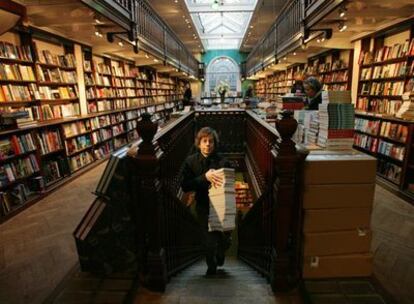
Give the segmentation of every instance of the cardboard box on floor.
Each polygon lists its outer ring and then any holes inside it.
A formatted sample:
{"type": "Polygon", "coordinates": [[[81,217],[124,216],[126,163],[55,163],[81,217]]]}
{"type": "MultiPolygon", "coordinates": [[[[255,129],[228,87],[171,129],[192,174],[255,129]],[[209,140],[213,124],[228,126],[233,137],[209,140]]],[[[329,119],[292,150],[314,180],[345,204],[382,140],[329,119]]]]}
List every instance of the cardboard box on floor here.
{"type": "Polygon", "coordinates": [[[376,175],[376,159],[370,156],[369,156],[353,150],[346,152],[318,151],[312,152],[305,160],[304,179],[305,185],[317,185],[340,184],[371,184],[375,183],[376,175]]]}
{"type": "Polygon", "coordinates": [[[342,208],[340,209],[314,209],[304,210],[304,221],[303,232],[323,232],[347,230],[362,228],[370,228],[371,208],[342,208]]]}
{"type": "Polygon", "coordinates": [[[371,231],[366,229],[354,229],[354,230],[330,232],[304,233],[304,256],[318,256],[339,255],[369,252],[372,235],[371,231]]]}
{"type": "Polygon", "coordinates": [[[304,257],[303,274],[303,278],[307,279],[310,278],[330,278],[353,277],[369,277],[372,273],[372,255],[368,253],[366,254],[338,255],[332,256],[322,256],[304,257]]]}
{"type": "Polygon", "coordinates": [[[342,208],[359,207],[371,207],[373,203],[375,191],[375,183],[369,184],[340,184],[306,185],[304,190],[303,203],[303,208],[306,209],[342,208]]]}

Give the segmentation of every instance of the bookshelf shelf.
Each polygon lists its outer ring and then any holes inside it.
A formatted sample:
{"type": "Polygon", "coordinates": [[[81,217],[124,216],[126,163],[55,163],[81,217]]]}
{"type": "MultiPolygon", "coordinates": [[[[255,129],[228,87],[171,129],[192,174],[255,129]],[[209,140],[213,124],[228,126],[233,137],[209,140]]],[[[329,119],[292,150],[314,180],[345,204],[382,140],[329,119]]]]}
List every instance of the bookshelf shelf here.
{"type": "Polygon", "coordinates": [[[67,154],[69,158],[70,157],[71,157],[86,151],[94,147],[92,146],[94,145],[89,145],[91,146],[88,146],[79,150],[67,154]]]}
{"type": "Polygon", "coordinates": [[[19,178],[6,184],[7,185],[0,186],[0,191],[4,191],[4,190],[9,188],[20,183],[21,183],[26,180],[34,176],[39,174],[40,172],[41,171],[36,171],[31,174],[28,175],[21,178],[19,178]]]}
{"type": "Polygon", "coordinates": [[[407,142],[402,142],[395,139],[393,139],[388,137],[382,136],[380,136],[378,137],[384,140],[389,141],[395,144],[402,145],[404,145],[405,147],[406,143],[407,142]]]}
{"type": "Polygon", "coordinates": [[[48,68],[57,68],[62,70],[71,71],[76,71],[76,67],[66,67],[53,64],[46,63],[40,62],[36,62],[37,65],[48,68]]]}
{"type": "Polygon", "coordinates": [[[0,57],[0,62],[5,63],[13,63],[25,65],[32,65],[35,64],[31,61],[28,61],[19,59],[9,58],[4,57],[0,57]]]}
{"type": "Polygon", "coordinates": [[[24,157],[32,153],[36,153],[37,150],[32,150],[21,153],[13,155],[6,158],[0,158],[0,164],[6,163],[14,159],[16,159],[24,157]]]}
{"type": "Polygon", "coordinates": [[[70,139],[85,135],[89,134],[93,131],[91,130],[84,132],[81,133],[68,136],[65,136],[64,139],[70,139]]]}
{"type": "Polygon", "coordinates": [[[39,81],[38,84],[40,86],[72,86],[77,85],[77,83],[73,83],[57,82],[51,82],[43,81],[39,81]]]}
{"type": "Polygon", "coordinates": [[[63,148],[49,152],[45,154],[41,154],[41,157],[45,158],[50,156],[53,155],[64,152],[65,150],[63,148]]]}
{"type": "Polygon", "coordinates": [[[0,83],[4,83],[17,84],[23,84],[32,83],[36,83],[36,80],[10,80],[0,79],[0,83]]]}

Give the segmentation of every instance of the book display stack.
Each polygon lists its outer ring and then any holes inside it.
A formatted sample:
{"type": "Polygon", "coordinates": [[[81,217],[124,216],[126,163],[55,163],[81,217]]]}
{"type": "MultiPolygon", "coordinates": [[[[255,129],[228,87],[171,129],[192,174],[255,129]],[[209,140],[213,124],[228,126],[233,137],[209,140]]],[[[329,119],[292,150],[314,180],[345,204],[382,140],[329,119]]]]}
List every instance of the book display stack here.
{"type": "Polygon", "coordinates": [[[282,96],[277,96],[276,101],[276,103],[277,111],[280,112],[284,110],[299,110],[303,109],[305,105],[304,100],[303,98],[299,96],[289,95],[286,95],[282,96]]]}
{"type": "Polygon", "coordinates": [[[350,91],[322,91],[322,102],[319,106],[319,122],[318,145],[319,145],[325,148],[334,149],[351,149],[354,141],[354,124],[355,118],[354,107],[351,103],[351,95],[350,91]]]}
{"type": "Polygon", "coordinates": [[[230,231],[235,229],[236,204],[235,179],[235,174],[234,169],[226,168],[223,168],[216,171],[223,176],[223,182],[222,186],[216,188],[212,187],[209,190],[210,205],[209,220],[209,231],[230,231]]]}
{"type": "Polygon", "coordinates": [[[317,151],[306,158],[304,181],[305,185],[303,201],[304,217],[303,233],[304,237],[303,250],[303,277],[309,279],[349,277],[369,277],[372,272],[372,256],[370,252],[371,236],[370,221],[375,189],[375,172],[376,162],[374,158],[359,152],[350,150],[351,151],[317,151]]]}

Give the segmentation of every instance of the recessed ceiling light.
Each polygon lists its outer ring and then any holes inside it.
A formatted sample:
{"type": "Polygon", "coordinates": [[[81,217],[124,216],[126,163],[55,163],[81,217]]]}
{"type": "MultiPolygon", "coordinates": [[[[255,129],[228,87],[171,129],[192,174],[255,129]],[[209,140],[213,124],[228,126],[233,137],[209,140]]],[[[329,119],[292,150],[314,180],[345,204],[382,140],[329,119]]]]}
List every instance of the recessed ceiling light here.
{"type": "Polygon", "coordinates": [[[122,41],[119,41],[118,44],[119,46],[123,47],[124,45],[122,41]]]}

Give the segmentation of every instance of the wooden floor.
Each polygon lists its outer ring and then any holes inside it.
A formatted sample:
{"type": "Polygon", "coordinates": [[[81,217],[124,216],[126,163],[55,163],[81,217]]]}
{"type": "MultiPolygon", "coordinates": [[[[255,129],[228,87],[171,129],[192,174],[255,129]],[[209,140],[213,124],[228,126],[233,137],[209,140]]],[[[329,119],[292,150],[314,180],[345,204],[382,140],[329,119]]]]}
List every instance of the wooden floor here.
{"type": "Polygon", "coordinates": [[[106,163],[104,163],[71,182],[36,204],[4,223],[0,227],[0,302],[9,304],[18,303],[41,303],[59,283],[68,272],[77,263],[77,254],[72,233],[94,198],[93,191],[106,163]]]}
{"type": "MultiPolygon", "coordinates": [[[[92,193],[104,168],[105,163],[85,174],[0,226],[0,303],[15,304],[31,304],[42,303],[77,264],[77,255],[72,233],[94,198],[92,193]]],[[[376,276],[401,304],[414,304],[414,228],[414,207],[401,200],[377,185],[372,221],[374,236],[372,246],[376,276]]],[[[225,267],[226,272],[216,278],[208,279],[204,278],[205,266],[203,262],[191,267],[173,279],[164,295],[159,295],[140,289],[135,303],[252,303],[283,303],[296,304],[298,300],[293,295],[282,298],[273,297],[265,280],[245,265],[233,259],[225,267]]]]}

